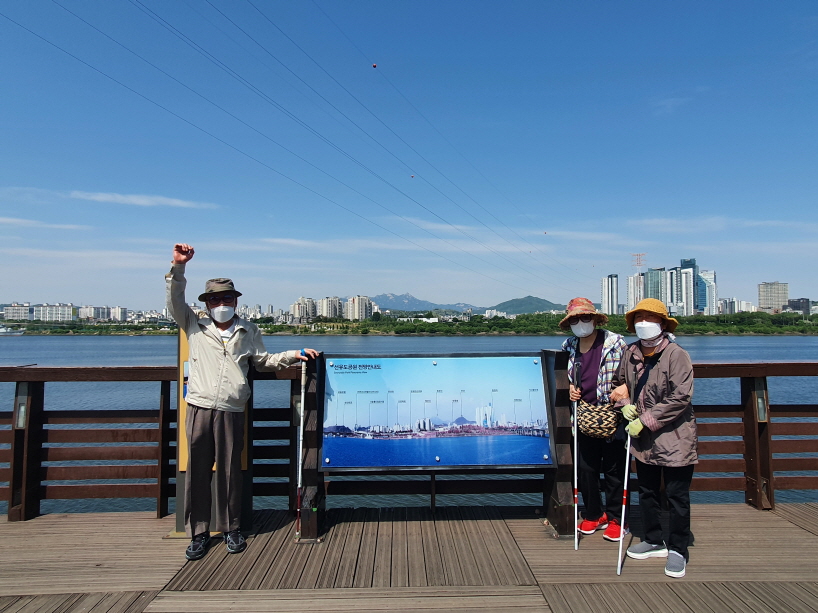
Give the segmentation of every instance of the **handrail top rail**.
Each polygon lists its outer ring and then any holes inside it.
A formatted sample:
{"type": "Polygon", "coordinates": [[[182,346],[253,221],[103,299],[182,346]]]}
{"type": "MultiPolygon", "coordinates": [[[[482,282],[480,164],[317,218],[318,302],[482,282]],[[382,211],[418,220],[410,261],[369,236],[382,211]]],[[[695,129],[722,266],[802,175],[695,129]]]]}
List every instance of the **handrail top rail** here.
{"type": "Polygon", "coordinates": [[[773,361],[746,361],[742,362],[725,362],[709,363],[693,362],[694,376],[698,378],[724,378],[757,377],[802,376],[818,376],[818,361],[801,361],[797,362],[773,361]]]}
{"type": "MultiPolygon", "coordinates": [[[[0,382],[67,382],[136,381],[176,381],[178,377],[178,369],[174,366],[94,366],[76,367],[70,366],[56,367],[34,366],[0,366],[0,382]]],[[[694,375],[698,378],[778,377],[779,376],[818,376],[818,361],[785,362],[781,361],[746,361],[742,362],[694,362],[694,375]]],[[[274,372],[254,372],[253,377],[260,380],[279,379],[292,379],[296,371],[300,371],[299,364],[280,371],[274,372]]]]}
{"type": "MultiPolygon", "coordinates": [[[[0,366],[0,382],[107,382],[140,381],[150,382],[163,381],[178,381],[179,371],[176,366],[87,366],[82,367],[66,366],[56,367],[36,366],[0,366]]],[[[292,366],[281,371],[275,372],[254,372],[254,378],[261,379],[292,379],[296,371],[300,373],[300,366],[292,366]]]]}

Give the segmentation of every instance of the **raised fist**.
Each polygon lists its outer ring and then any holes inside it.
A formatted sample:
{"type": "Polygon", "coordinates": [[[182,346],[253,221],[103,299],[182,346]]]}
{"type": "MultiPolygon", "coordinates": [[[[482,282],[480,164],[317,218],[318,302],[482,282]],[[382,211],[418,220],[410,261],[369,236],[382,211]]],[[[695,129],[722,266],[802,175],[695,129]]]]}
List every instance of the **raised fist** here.
{"type": "Polygon", "coordinates": [[[194,250],[191,245],[183,243],[178,243],[174,245],[173,252],[173,263],[185,263],[194,257],[194,250]]]}

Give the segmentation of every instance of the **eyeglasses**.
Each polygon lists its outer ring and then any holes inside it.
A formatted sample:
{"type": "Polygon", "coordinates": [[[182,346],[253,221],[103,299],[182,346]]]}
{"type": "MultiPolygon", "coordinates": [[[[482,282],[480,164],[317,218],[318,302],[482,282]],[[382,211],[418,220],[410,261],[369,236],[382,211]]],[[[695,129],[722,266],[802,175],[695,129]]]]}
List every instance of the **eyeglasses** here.
{"type": "Polygon", "coordinates": [[[235,298],[235,296],[231,294],[226,294],[218,296],[219,295],[209,296],[206,299],[207,304],[211,306],[217,306],[221,304],[229,304],[233,302],[235,298]]]}
{"type": "Polygon", "coordinates": [[[568,319],[569,325],[576,325],[581,321],[586,323],[591,321],[594,319],[594,315],[589,315],[585,315],[575,316],[568,319]]]}

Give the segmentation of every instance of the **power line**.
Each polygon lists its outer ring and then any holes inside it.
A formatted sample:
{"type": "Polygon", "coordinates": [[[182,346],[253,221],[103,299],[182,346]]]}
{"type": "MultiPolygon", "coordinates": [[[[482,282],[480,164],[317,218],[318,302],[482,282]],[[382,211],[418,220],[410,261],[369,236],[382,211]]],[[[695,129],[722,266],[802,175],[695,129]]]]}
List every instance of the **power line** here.
{"type": "MultiPolygon", "coordinates": [[[[450,184],[498,223],[534,249],[539,249],[526,240],[476,200],[387,124],[361,100],[340,82],[294,40],[275,23],[251,0],[246,1],[269,23],[285,37],[315,65],[385,128],[450,184]]],[[[513,243],[457,202],[405,162],[378,141],[323,96],[291,71],[295,76],[382,148],[416,176],[442,196],[488,230],[538,264],[542,264],[528,252],[513,243]]],[[[454,147],[385,75],[380,74],[416,112],[453,148],[454,147]]],[[[366,60],[364,54],[320,7],[318,8],[366,60]]],[[[264,46],[248,35],[247,36],[284,66],[282,62],[269,53],[264,46]]],[[[546,264],[542,265],[558,274],[556,270],[546,264]]],[[[212,6],[211,0],[204,0],[212,6]]],[[[229,21],[234,22],[225,16],[229,21]]]]}
{"type": "MultiPolygon", "coordinates": [[[[533,222],[531,215],[525,212],[495,185],[464,155],[460,151],[409,99],[388,77],[383,69],[377,72],[394,90],[449,146],[456,153],[484,180],[511,205],[519,212],[527,217],[533,222]]],[[[543,253],[541,249],[527,240],[484,207],[469,194],[452,181],[445,174],[439,173],[450,183],[476,205],[490,215],[500,224],[528,245],[539,252],[543,253]]],[[[363,58],[370,64],[370,59],[329,15],[313,0],[313,4],[363,58]]],[[[572,269],[558,260],[552,260],[573,273],[578,273],[587,278],[595,278],[588,275],[572,269]]],[[[544,264],[550,270],[558,272],[548,265],[544,264]]],[[[525,254],[536,261],[530,254],[525,254]]]]}
{"type": "MultiPolygon", "coordinates": [[[[236,71],[228,66],[152,10],[145,6],[141,0],[129,0],[133,5],[229,75],[305,129],[358,166],[454,230],[512,265],[514,270],[503,269],[514,274],[524,272],[543,281],[551,282],[538,274],[523,268],[503,254],[497,251],[446,219],[405,192],[324,136],[272,98],[236,71]]],[[[432,235],[452,247],[468,253],[463,249],[438,236],[432,235]]],[[[474,254],[469,254],[487,264],[499,267],[496,262],[490,262],[474,254]]],[[[262,45],[239,28],[244,33],[263,49],[262,45]]],[[[567,289],[551,283],[556,287],[568,291],[567,289]]],[[[234,21],[228,20],[235,25],[234,21]]]]}
{"type": "Polygon", "coordinates": [[[165,106],[110,75],[55,43],[13,19],[0,11],[0,16],[49,45],[123,88],[218,142],[307,191],[331,203],[365,221],[415,246],[465,269],[496,282],[525,291],[523,288],[493,277],[463,264],[434,251],[364,216],[285,174],[275,168],[182,116],[165,106]]]}

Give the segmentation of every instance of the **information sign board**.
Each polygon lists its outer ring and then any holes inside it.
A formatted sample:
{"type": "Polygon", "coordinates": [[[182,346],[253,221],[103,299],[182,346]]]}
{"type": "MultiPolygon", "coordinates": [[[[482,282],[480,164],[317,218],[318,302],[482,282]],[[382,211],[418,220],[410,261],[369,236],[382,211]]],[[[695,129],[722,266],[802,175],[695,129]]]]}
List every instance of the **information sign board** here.
{"type": "Polygon", "coordinates": [[[459,469],[466,468],[555,467],[549,430],[548,384],[541,353],[516,354],[366,356],[326,355],[322,462],[324,471],[343,470],[459,469]]]}

